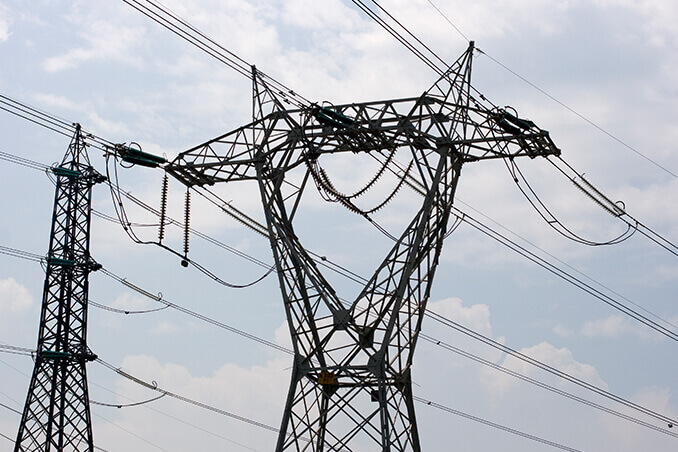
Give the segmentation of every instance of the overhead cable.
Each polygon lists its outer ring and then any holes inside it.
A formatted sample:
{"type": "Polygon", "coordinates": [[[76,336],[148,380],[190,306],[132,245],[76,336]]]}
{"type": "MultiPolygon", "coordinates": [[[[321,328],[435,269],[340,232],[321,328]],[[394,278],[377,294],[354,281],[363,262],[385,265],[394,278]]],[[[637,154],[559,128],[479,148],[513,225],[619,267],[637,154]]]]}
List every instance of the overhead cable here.
{"type": "Polygon", "coordinates": [[[673,255],[678,257],[678,245],[677,245],[642,223],[627,212],[623,205],[618,202],[616,203],[611,200],[589,182],[582,173],[578,171],[563,159],[559,157],[553,160],[549,158],[548,161],[563,175],[595,202],[600,206],[635,230],[644,235],[649,239],[673,255]]]}
{"type": "MultiPolygon", "coordinates": [[[[678,435],[656,426],[587,400],[533,379],[490,362],[484,359],[425,334],[421,332],[421,338],[448,351],[453,352],[537,386],[583,404],[645,427],[668,435],[678,437],[678,435]]],[[[209,317],[188,309],[157,296],[121,277],[114,274],[106,269],[102,268],[103,273],[122,284],[153,300],[161,303],[166,307],[171,307],[178,311],[208,323],[287,354],[294,355],[292,350],[238,329],[209,317]]],[[[431,311],[434,318],[440,321],[448,322],[447,326],[453,325],[453,329],[463,332],[465,327],[441,315],[431,311]]],[[[495,344],[495,346],[504,346],[476,332],[477,336],[469,336],[487,344],[495,344]]],[[[533,361],[543,370],[549,368],[549,366],[536,360],[533,361]]],[[[512,349],[507,347],[501,350],[513,356],[512,349]]],[[[575,380],[578,380],[565,372],[562,373],[575,380]]]]}
{"type": "MultiPolygon", "coordinates": [[[[235,441],[227,437],[210,430],[206,429],[195,424],[184,420],[161,410],[159,410],[150,405],[147,404],[143,405],[144,409],[150,410],[156,413],[200,431],[208,434],[232,444],[239,446],[250,451],[257,452],[257,450],[235,441]]],[[[118,393],[105,386],[89,381],[90,385],[97,387],[114,395],[117,397],[133,402],[135,401],[128,397],[118,393]]]]}
{"type": "MultiPolygon", "coordinates": [[[[678,179],[678,174],[656,161],[646,155],[625,141],[621,139],[590,119],[547,92],[500,61],[481,49],[477,49],[479,53],[490,59],[490,60],[546,97],[599,131],[627,149],[631,151],[661,170],[678,179]]],[[[455,30],[458,33],[468,42],[471,40],[451,21],[447,15],[430,0],[426,0],[455,30]]]]}
{"type": "MultiPolygon", "coordinates": [[[[665,429],[582,398],[533,379],[490,362],[470,353],[464,351],[421,332],[421,338],[446,350],[456,353],[532,384],[588,406],[656,431],[678,438],[678,435],[665,429]]],[[[527,362],[558,377],[564,378],[568,381],[590,390],[609,399],[623,404],[647,415],[658,414],[644,408],[638,410],[632,402],[581,380],[567,373],[555,369],[548,365],[530,357],[527,362]]],[[[272,342],[222,323],[211,318],[171,303],[166,300],[160,300],[177,310],[211,324],[282,352],[293,355],[293,351],[272,342]]],[[[475,332],[429,309],[429,316],[441,323],[495,348],[500,347],[502,351],[523,360],[521,354],[485,336],[475,332]]],[[[663,422],[670,424],[675,422],[664,415],[652,416],[663,422]]],[[[119,281],[124,279],[105,270],[106,274],[119,281]]],[[[142,294],[148,293],[146,290],[140,289],[142,294]]]]}
{"type": "MultiPolygon", "coordinates": [[[[252,66],[233,52],[222,46],[195,27],[174,13],[159,2],[150,0],[121,0],[155,22],[242,75],[252,80],[252,66]]],[[[283,99],[295,105],[300,108],[311,105],[311,102],[273,78],[258,70],[259,75],[266,79],[269,84],[276,89],[283,99]]]]}
{"type": "Polygon", "coordinates": [[[225,416],[275,433],[279,433],[279,429],[275,427],[254,420],[213,406],[178,394],[159,387],[155,382],[150,383],[108,363],[97,357],[97,362],[110,370],[127,379],[147,388],[166,395],[170,397],[181,401],[225,416]]]}
{"type": "MultiPolygon", "coordinates": [[[[661,325],[592,286],[566,271],[551,263],[477,220],[470,215],[453,206],[453,211],[457,217],[479,231],[495,240],[571,284],[621,312],[644,324],[652,329],[673,340],[678,340],[678,333],[661,325]]],[[[111,184],[112,191],[116,190],[141,207],[159,215],[158,211],[125,192],[120,190],[118,186],[111,184]]],[[[316,260],[319,264],[324,265],[333,270],[342,273],[337,267],[327,265],[327,258],[316,256],[316,260]]],[[[19,252],[6,247],[0,247],[0,253],[9,254],[19,252]]],[[[16,256],[32,260],[41,260],[43,256],[35,255],[16,256]]],[[[356,282],[365,281],[365,279],[349,273],[348,277],[356,282]]],[[[247,257],[251,261],[268,268],[273,268],[260,261],[247,257]]],[[[661,318],[646,309],[642,310],[657,318],[661,318]]],[[[168,218],[169,223],[181,224],[175,220],[168,218]]],[[[255,222],[257,228],[266,229],[263,225],[255,222]]],[[[247,256],[245,253],[237,252],[242,257],[247,256]]],[[[399,171],[404,174],[404,169],[398,167],[399,171]]],[[[228,246],[229,251],[236,252],[236,251],[228,246]]],[[[208,239],[204,234],[200,234],[201,237],[208,239]]],[[[672,326],[670,322],[663,322],[672,326]]],[[[395,174],[399,172],[392,170],[395,174]]],[[[211,241],[216,244],[220,242],[211,241]]],[[[252,222],[256,221],[250,218],[252,222]]]]}
{"type": "Polygon", "coordinates": [[[667,425],[678,425],[676,420],[650,409],[644,407],[625,399],[597,386],[566,373],[496,341],[437,313],[433,311],[429,310],[430,317],[439,323],[503,352],[511,355],[526,363],[530,364],[538,368],[592,392],[640,412],[661,422],[667,425]]]}
{"type": "Polygon", "coordinates": [[[493,422],[492,422],[480,417],[471,415],[455,409],[431,401],[417,396],[413,396],[414,400],[422,404],[474,421],[519,436],[556,448],[572,452],[581,452],[580,450],[569,447],[553,441],[547,440],[537,436],[525,433],[521,431],[493,422]]]}
{"type": "Polygon", "coordinates": [[[496,370],[533,385],[569,399],[582,404],[641,426],[673,437],[678,438],[678,434],[666,429],[644,421],[578,396],[535,379],[475,355],[460,348],[434,338],[423,333],[420,333],[420,337],[424,340],[451,352],[496,370]]]}
{"type": "MultiPolygon", "coordinates": [[[[161,388],[154,384],[149,383],[98,358],[96,361],[112,371],[138,384],[166,395],[181,401],[228,417],[272,432],[279,433],[280,429],[269,425],[213,406],[161,388]]],[[[461,411],[453,409],[444,405],[435,403],[419,397],[414,396],[414,399],[421,403],[443,410],[451,414],[464,417],[507,432],[516,435],[564,450],[575,452],[579,451],[549,440],[514,429],[492,422],[480,417],[470,415],[461,411]]],[[[310,442],[310,439],[302,438],[306,441],[310,442]]]]}

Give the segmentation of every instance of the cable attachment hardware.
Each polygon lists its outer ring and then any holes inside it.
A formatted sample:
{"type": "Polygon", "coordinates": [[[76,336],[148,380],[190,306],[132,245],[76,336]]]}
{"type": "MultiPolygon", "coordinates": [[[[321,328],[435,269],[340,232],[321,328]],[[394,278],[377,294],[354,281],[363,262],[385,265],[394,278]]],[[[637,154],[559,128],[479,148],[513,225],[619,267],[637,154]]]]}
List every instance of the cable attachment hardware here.
{"type": "Polygon", "coordinates": [[[168,177],[166,173],[164,174],[161,193],[160,210],[159,235],[158,233],[159,243],[161,243],[164,237],[166,216],[167,201],[168,191],[168,177]]]}
{"type": "Polygon", "coordinates": [[[189,262],[187,256],[189,249],[190,210],[190,188],[187,187],[185,202],[184,228],[184,258],[182,259],[181,264],[184,267],[188,267],[189,262]]]}

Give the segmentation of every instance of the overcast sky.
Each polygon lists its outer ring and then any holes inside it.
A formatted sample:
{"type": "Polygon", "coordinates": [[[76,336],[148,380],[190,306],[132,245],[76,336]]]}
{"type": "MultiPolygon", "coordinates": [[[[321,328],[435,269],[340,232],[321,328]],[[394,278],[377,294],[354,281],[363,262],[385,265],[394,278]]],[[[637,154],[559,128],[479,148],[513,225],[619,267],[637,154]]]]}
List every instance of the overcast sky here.
{"type": "MultiPolygon", "coordinates": [[[[678,140],[678,4],[667,0],[555,0],[469,1],[437,0],[435,4],[483,53],[474,57],[473,85],[496,105],[509,105],[550,133],[566,161],[644,224],[676,244],[678,235],[678,140]],[[550,95],[546,95],[496,63],[495,59],[550,95]]],[[[0,0],[0,93],[74,123],[111,142],[138,142],[145,151],[169,157],[251,121],[251,81],[176,37],[121,1],[36,1],[0,0]]],[[[678,346],[462,223],[446,241],[429,308],[453,320],[550,365],[662,414],[677,417],[678,346]]],[[[437,76],[346,0],[165,1],[169,7],[228,49],[311,100],[343,103],[417,96],[433,84],[437,76]]],[[[171,309],[130,316],[90,307],[88,344],[102,359],[166,389],[278,428],[289,380],[290,356],[171,309]]],[[[502,162],[476,162],[463,168],[456,206],[496,229],[507,228],[521,244],[553,261],[654,320],[678,325],[678,268],[676,257],[639,234],[613,247],[589,247],[566,240],[547,225],[521,195],[502,162]]],[[[676,450],[678,438],[644,428],[531,385],[422,340],[415,356],[415,395],[463,412],[581,450],[609,451],[676,450]]],[[[285,320],[275,275],[249,289],[224,288],[160,248],[133,244],[118,225],[95,216],[92,222],[91,255],[107,269],[170,301],[267,340],[287,345],[285,320]]],[[[92,405],[95,443],[107,451],[273,450],[275,433],[167,398],[147,405],[120,409],[92,405]]],[[[306,247],[360,274],[369,275],[388,250],[389,241],[361,218],[310,195],[300,211],[298,230],[306,247]]],[[[0,159],[0,245],[45,255],[48,247],[54,187],[45,174],[0,159]]],[[[0,255],[0,342],[35,348],[45,272],[38,263],[0,255]]],[[[520,163],[536,192],[567,226],[588,239],[605,242],[624,231],[623,225],[596,206],[543,159],[520,163]]],[[[547,446],[419,403],[417,413],[423,450],[549,450],[547,446]]],[[[425,0],[384,0],[380,3],[450,65],[469,43],[425,0]]],[[[70,139],[0,110],[0,150],[50,165],[62,159],[70,139]]],[[[665,426],[471,340],[427,318],[423,333],[548,384],[659,426],[665,426]]],[[[266,263],[273,262],[267,241],[205,202],[194,202],[191,226],[266,263]]],[[[230,283],[255,281],[266,269],[193,236],[190,256],[230,283]]],[[[156,395],[94,362],[87,366],[92,400],[120,404],[148,399],[156,395]]],[[[0,403],[20,411],[23,406],[33,365],[30,357],[0,353],[0,403]]],[[[149,309],[160,306],[98,272],[90,276],[90,299],[118,309],[149,309]]],[[[137,167],[119,172],[121,186],[154,207],[159,206],[162,171],[137,167]]],[[[348,193],[371,176],[365,160],[333,159],[327,172],[348,193]]],[[[418,200],[406,192],[380,213],[380,223],[397,236],[418,200]]],[[[263,222],[256,186],[217,187],[225,198],[263,222]]],[[[19,415],[0,405],[0,433],[14,438],[18,429],[19,415]]],[[[113,216],[111,195],[103,185],[94,187],[94,209],[113,216]]],[[[171,215],[181,218],[183,188],[172,180],[169,201],[171,215]]],[[[351,299],[362,287],[330,274],[340,293],[351,299]]],[[[158,220],[129,205],[130,220],[150,225],[158,220]]],[[[90,149],[93,164],[102,174],[106,168],[100,150],[90,149]]],[[[181,230],[170,229],[166,243],[181,249],[181,230]]],[[[156,227],[138,227],[142,239],[156,240],[156,227]]],[[[393,186],[385,180],[370,203],[393,186]]],[[[0,437],[0,451],[12,450],[12,443],[0,437]]]]}

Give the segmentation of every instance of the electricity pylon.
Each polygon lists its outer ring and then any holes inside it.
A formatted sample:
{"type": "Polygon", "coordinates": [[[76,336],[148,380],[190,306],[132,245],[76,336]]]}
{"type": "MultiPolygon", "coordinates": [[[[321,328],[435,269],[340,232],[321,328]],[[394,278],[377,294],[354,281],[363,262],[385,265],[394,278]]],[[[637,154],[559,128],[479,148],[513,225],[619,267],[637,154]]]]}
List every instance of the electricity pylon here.
{"type": "Polygon", "coordinates": [[[295,355],[291,380],[276,450],[338,451],[342,450],[421,451],[413,402],[411,370],[413,356],[448,224],[455,190],[463,163],[489,159],[559,155],[559,151],[545,131],[506,108],[498,108],[474,91],[470,83],[473,43],[433,86],[420,97],[326,107],[314,105],[285,109],[286,94],[270,88],[266,77],[253,68],[254,92],[254,122],[183,153],[165,169],[189,187],[247,180],[256,181],[260,192],[295,355]],[[385,170],[397,175],[402,183],[423,195],[423,203],[356,299],[345,306],[294,233],[293,219],[304,190],[310,179],[325,197],[367,217],[371,212],[360,209],[354,202],[385,170]],[[383,165],[368,187],[350,196],[336,190],[321,165],[324,154],[369,153],[383,165]],[[286,184],[294,171],[303,173],[293,184],[286,184]],[[410,164],[398,163],[393,155],[406,156],[410,164]]]}
{"type": "Polygon", "coordinates": [[[22,451],[60,452],[65,451],[94,451],[85,363],[97,358],[86,344],[88,293],[88,274],[100,267],[92,259],[89,253],[92,186],[105,180],[90,164],[80,126],[76,123],[76,130],[62,163],[51,169],[56,177],[56,190],[43,296],[35,364],[15,446],[15,452],[22,451]]]}

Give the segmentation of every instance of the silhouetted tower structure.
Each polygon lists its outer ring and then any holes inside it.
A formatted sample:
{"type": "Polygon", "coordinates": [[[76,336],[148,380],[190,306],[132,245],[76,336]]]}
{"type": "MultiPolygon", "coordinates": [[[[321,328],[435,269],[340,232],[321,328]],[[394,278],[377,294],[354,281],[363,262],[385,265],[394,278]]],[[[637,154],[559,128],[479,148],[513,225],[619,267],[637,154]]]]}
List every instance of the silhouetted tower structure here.
{"type": "Polygon", "coordinates": [[[165,170],[189,187],[248,180],[258,184],[295,354],[290,385],[276,451],[336,451],[377,450],[391,452],[421,451],[413,400],[411,370],[413,355],[449,221],[454,193],[463,164],[483,160],[556,155],[560,153],[547,132],[509,109],[495,106],[472,88],[470,83],[473,43],[428,92],[419,97],[333,106],[305,105],[289,109],[290,95],[268,85],[269,78],[252,67],[254,86],[254,122],[180,154],[165,170]],[[316,187],[326,198],[366,217],[388,202],[395,192],[372,210],[362,210],[354,200],[370,188],[383,172],[390,172],[423,196],[423,203],[368,282],[354,301],[344,304],[293,231],[293,220],[305,188],[316,187]],[[383,164],[368,186],[351,195],[339,192],[321,165],[324,154],[369,154],[383,164]]]}
{"type": "Polygon", "coordinates": [[[88,302],[88,274],[101,267],[90,257],[91,186],[106,180],[90,164],[80,126],[76,123],[76,130],[62,163],[51,169],[56,178],[56,190],[43,296],[35,364],[15,446],[15,452],[22,451],[58,452],[65,451],[94,451],[85,363],[97,359],[86,343],[88,302]]]}

